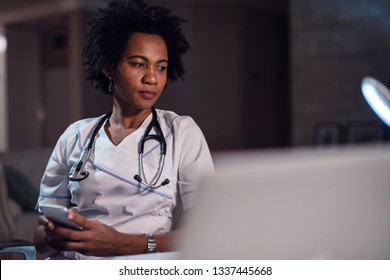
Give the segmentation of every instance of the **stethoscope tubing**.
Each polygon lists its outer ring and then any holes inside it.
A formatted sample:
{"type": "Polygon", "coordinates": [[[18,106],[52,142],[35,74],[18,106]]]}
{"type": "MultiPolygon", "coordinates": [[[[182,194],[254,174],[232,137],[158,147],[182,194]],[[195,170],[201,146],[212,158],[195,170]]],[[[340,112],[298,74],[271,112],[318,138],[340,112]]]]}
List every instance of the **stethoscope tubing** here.
{"type": "Polygon", "coordinates": [[[89,158],[94,145],[95,140],[98,132],[101,128],[106,120],[110,117],[112,112],[109,112],[102,117],[94,129],[91,136],[87,141],[86,145],[83,148],[78,160],[75,165],[73,165],[67,178],[71,181],[81,181],[85,179],[89,176],[89,172],[84,170],[85,165],[89,158]]]}
{"type": "MultiPolygon", "coordinates": [[[[165,179],[161,184],[157,185],[157,183],[161,176],[165,164],[166,148],[166,142],[164,136],[157,118],[157,111],[152,106],[152,119],[148,125],[138,145],[138,151],[139,173],[134,176],[134,180],[141,184],[145,187],[155,189],[159,188],[169,183],[169,179],[165,179]],[[154,140],[158,142],[160,146],[160,158],[157,170],[157,172],[150,182],[147,181],[143,166],[144,150],[145,142],[149,140],[154,140]],[[155,128],[156,135],[150,135],[150,132],[153,127],[155,128]]],[[[105,121],[110,117],[112,112],[109,112],[103,116],[93,130],[90,138],[88,139],[86,144],[83,148],[78,160],[72,167],[67,178],[71,181],[81,181],[87,178],[89,175],[88,171],[84,170],[85,165],[89,158],[94,145],[95,140],[98,133],[105,121]]]]}

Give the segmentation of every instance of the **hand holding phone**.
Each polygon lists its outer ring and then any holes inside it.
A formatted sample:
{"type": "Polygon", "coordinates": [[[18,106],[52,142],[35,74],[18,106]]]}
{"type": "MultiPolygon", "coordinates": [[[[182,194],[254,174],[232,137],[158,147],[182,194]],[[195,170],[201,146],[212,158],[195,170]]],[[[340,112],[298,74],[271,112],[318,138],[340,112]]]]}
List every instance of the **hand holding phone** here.
{"type": "Polygon", "coordinates": [[[78,225],[74,222],[68,219],[68,215],[71,211],[69,209],[63,206],[46,204],[43,204],[39,206],[39,207],[44,215],[49,219],[53,220],[54,222],[59,224],[60,225],[74,229],[80,230],[84,229],[82,227],[78,225]]]}

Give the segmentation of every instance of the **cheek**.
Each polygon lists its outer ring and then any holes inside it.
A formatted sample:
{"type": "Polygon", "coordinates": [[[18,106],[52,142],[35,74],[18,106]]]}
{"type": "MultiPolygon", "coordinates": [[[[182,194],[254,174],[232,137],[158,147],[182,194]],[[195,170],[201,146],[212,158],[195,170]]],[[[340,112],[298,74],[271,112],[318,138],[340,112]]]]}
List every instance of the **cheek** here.
{"type": "Polygon", "coordinates": [[[135,85],[138,81],[139,79],[138,75],[137,75],[133,73],[126,73],[120,77],[119,81],[123,86],[127,87],[131,87],[135,85]]]}
{"type": "Polygon", "coordinates": [[[166,73],[162,73],[160,77],[160,79],[161,83],[165,85],[167,82],[167,73],[165,72],[166,73]]]}
{"type": "Polygon", "coordinates": [[[163,79],[162,79],[159,85],[160,89],[160,92],[162,92],[165,88],[167,84],[167,78],[163,79]]]}
{"type": "Polygon", "coordinates": [[[119,67],[117,72],[118,78],[122,79],[124,81],[135,79],[142,74],[140,70],[136,71],[138,70],[131,69],[129,66],[125,65],[127,66],[119,67]]]}

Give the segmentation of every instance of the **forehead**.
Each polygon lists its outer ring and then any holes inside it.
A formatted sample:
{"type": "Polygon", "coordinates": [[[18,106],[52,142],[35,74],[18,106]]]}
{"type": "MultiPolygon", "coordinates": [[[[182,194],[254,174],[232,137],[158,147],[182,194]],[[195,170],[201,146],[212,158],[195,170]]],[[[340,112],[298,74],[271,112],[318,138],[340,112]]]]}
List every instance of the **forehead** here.
{"type": "Polygon", "coordinates": [[[161,36],[155,34],[139,33],[133,33],[130,37],[126,49],[124,53],[126,56],[133,55],[139,55],[147,57],[151,56],[155,57],[159,57],[159,59],[167,59],[168,56],[167,47],[164,40],[161,36]]]}

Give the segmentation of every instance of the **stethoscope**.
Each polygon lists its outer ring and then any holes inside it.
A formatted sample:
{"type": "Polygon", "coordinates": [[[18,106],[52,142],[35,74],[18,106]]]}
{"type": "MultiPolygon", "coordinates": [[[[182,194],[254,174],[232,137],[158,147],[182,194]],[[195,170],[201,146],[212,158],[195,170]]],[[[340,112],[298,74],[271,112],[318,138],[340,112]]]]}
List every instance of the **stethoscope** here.
{"type": "MultiPolygon", "coordinates": [[[[166,152],[166,142],[164,136],[157,118],[157,111],[152,106],[152,118],[138,144],[139,170],[139,174],[134,175],[134,179],[145,187],[155,189],[165,185],[169,184],[169,180],[165,179],[161,184],[157,184],[161,176],[164,167],[166,152]],[[160,159],[156,174],[152,180],[148,182],[145,175],[143,165],[143,158],[145,142],[149,140],[154,140],[160,143],[160,159]],[[153,127],[155,130],[156,134],[152,135],[150,133],[153,127]]],[[[103,116],[95,127],[91,136],[83,148],[78,160],[72,167],[68,176],[69,181],[81,181],[87,178],[90,172],[84,170],[85,165],[89,158],[94,145],[95,138],[98,132],[106,120],[111,116],[111,112],[103,116]]]]}

